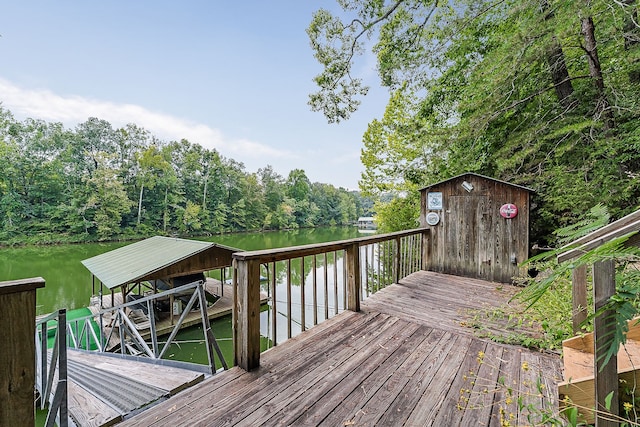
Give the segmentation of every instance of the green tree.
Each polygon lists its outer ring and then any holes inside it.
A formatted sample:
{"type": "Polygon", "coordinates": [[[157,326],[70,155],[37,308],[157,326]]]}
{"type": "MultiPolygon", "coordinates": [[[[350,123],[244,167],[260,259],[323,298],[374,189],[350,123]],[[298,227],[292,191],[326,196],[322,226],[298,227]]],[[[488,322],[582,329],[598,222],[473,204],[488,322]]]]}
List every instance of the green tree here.
{"type": "Polygon", "coordinates": [[[134,124],[127,124],[125,127],[114,130],[114,141],[117,158],[117,163],[120,169],[120,175],[124,184],[134,186],[135,175],[138,170],[137,159],[137,154],[148,148],[153,143],[153,137],[150,132],[134,124]]]}
{"type": "MultiPolygon", "coordinates": [[[[98,166],[98,157],[103,153],[112,154],[117,151],[116,136],[115,132],[110,123],[104,120],[92,117],[86,121],[77,125],[75,132],[75,138],[68,147],[70,157],[78,175],[82,177],[86,176],[91,177],[98,166]]],[[[110,158],[110,163],[116,159],[110,158]]]]}
{"type": "Polygon", "coordinates": [[[251,230],[263,228],[267,211],[264,190],[259,181],[257,174],[248,174],[245,180],[245,209],[248,215],[247,217],[246,224],[247,228],[251,230]]]}
{"type": "Polygon", "coordinates": [[[285,185],[287,197],[293,201],[290,205],[297,224],[300,227],[307,227],[312,226],[315,222],[315,216],[317,213],[317,207],[310,202],[309,198],[311,191],[311,183],[303,169],[293,169],[289,174],[285,185]]]}
{"type": "Polygon", "coordinates": [[[156,145],[152,145],[136,156],[138,168],[137,180],[139,188],[139,192],[137,216],[137,224],[140,225],[141,221],[145,187],[148,191],[154,189],[160,177],[170,172],[170,166],[160,150],[156,145]]]}
{"type": "Polygon", "coordinates": [[[640,191],[640,158],[638,130],[640,87],[633,77],[639,66],[640,45],[630,42],[638,31],[636,2],[563,2],[558,0],[460,1],[447,2],[408,0],[381,1],[367,0],[354,1],[338,0],[345,12],[339,18],[321,10],[316,13],[308,30],[315,54],[325,69],[316,79],[320,90],[309,98],[312,109],[324,112],[330,122],[347,119],[366,90],[352,71],[355,60],[369,45],[376,56],[380,81],[392,91],[384,117],[369,124],[361,157],[365,168],[361,183],[364,194],[374,195],[391,190],[400,196],[424,185],[471,170],[537,189],[535,236],[547,235],[552,230],[573,220],[599,201],[604,201],[616,217],[630,211],[636,204],[640,191]]]}
{"type": "Polygon", "coordinates": [[[0,161],[2,165],[0,176],[0,236],[10,243],[30,240],[53,241],[57,239],[77,241],[110,239],[164,233],[196,234],[267,228],[292,228],[331,224],[346,224],[355,219],[362,203],[359,195],[327,184],[311,184],[303,169],[294,169],[286,180],[267,165],[256,173],[246,173],[243,164],[185,140],[164,142],[134,123],[115,129],[107,121],[91,118],[69,131],[60,124],[31,119],[16,121],[10,112],[0,106],[0,161]]]}
{"type": "Polygon", "coordinates": [[[283,200],[285,196],[285,183],[283,177],[275,172],[272,167],[269,165],[258,170],[258,176],[261,187],[262,186],[265,196],[265,204],[269,210],[275,210],[283,200]]]}
{"type": "Polygon", "coordinates": [[[286,184],[286,192],[287,196],[294,199],[298,201],[303,201],[307,199],[309,195],[311,185],[310,181],[306,175],[305,171],[301,169],[294,169],[289,173],[286,184]]]}
{"type": "Polygon", "coordinates": [[[134,203],[129,200],[122,184],[118,177],[118,169],[109,167],[110,161],[107,155],[99,154],[95,158],[98,165],[92,176],[85,179],[86,188],[89,195],[84,210],[85,214],[85,218],[90,217],[89,221],[92,223],[96,230],[96,234],[99,240],[107,240],[121,233],[121,223],[123,214],[128,212],[134,203]]]}
{"type": "Polygon", "coordinates": [[[183,233],[188,233],[200,230],[201,226],[200,217],[201,210],[201,206],[190,201],[187,201],[186,206],[180,212],[180,231],[183,233]]]}

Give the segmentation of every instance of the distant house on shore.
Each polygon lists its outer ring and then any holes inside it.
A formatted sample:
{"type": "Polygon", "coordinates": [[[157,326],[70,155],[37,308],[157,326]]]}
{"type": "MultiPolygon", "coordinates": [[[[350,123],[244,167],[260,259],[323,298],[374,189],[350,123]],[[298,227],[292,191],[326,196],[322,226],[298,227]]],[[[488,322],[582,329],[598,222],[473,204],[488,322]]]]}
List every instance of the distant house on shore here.
{"type": "Polygon", "coordinates": [[[375,229],[378,227],[377,226],[373,217],[359,217],[357,222],[358,228],[363,229],[375,229]]]}

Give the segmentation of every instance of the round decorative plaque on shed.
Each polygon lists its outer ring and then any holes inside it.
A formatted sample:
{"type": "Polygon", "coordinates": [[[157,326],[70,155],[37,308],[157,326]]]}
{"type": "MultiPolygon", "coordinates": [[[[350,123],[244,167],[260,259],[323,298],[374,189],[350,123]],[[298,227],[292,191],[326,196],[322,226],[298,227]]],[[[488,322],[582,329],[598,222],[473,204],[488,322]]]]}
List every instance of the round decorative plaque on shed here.
{"type": "Polygon", "coordinates": [[[429,212],[426,216],[426,221],[428,225],[433,226],[437,225],[439,223],[440,217],[438,213],[434,212],[429,212]]]}
{"type": "Polygon", "coordinates": [[[500,215],[505,218],[507,218],[507,219],[516,217],[518,213],[518,209],[516,205],[509,203],[502,205],[500,209],[500,215]]]}

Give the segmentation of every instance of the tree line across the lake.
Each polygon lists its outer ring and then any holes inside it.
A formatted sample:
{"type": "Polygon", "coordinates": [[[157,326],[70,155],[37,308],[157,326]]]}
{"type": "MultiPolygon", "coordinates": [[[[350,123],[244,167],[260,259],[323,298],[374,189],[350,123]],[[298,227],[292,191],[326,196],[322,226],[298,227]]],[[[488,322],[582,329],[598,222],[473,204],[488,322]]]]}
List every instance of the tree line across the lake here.
{"type": "Polygon", "coordinates": [[[372,202],[357,192],[322,183],[312,183],[302,169],[293,169],[286,178],[275,172],[271,166],[266,166],[253,173],[248,173],[242,163],[221,156],[215,149],[211,150],[186,140],[165,142],[133,123],[116,129],[108,121],[92,118],[68,130],[60,123],[51,123],[34,119],[18,120],[0,104],[0,241],[6,243],[110,240],[158,234],[190,235],[250,230],[275,229],[351,224],[360,216],[371,214],[372,202]]]}

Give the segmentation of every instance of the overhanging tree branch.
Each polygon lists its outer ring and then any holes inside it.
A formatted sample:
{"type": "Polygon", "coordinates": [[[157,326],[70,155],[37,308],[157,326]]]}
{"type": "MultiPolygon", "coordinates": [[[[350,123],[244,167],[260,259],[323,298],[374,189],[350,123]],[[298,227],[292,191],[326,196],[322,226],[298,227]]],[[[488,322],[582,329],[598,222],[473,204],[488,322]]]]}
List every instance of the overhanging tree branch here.
{"type": "MultiPolygon", "coordinates": [[[[495,119],[500,115],[522,104],[527,102],[536,97],[548,91],[555,89],[556,85],[555,84],[540,90],[501,109],[493,113],[490,119],[491,120],[495,119]]],[[[567,81],[570,81],[579,79],[590,78],[590,75],[581,75],[567,78],[558,83],[563,83],[567,81]]]]}

